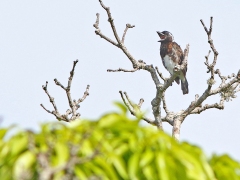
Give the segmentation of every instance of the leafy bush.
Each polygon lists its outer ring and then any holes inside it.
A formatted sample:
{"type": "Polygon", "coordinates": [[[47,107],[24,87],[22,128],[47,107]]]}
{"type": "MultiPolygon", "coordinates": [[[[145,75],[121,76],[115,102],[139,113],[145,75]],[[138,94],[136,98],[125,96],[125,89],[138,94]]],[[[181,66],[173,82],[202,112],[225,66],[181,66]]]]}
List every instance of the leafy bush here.
{"type": "Polygon", "coordinates": [[[139,126],[139,119],[129,119],[126,114],[126,109],[120,104],[117,105],[122,109],[122,113],[110,113],[103,116],[98,121],[80,120],[66,126],[60,123],[51,123],[42,125],[40,133],[35,133],[27,130],[16,134],[9,138],[5,137],[8,132],[11,128],[0,129],[0,179],[6,180],[11,179],[23,180],[24,179],[39,179],[43,180],[54,179],[76,179],[107,180],[124,179],[135,180],[139,179],[158,180],[211,180],[216,179],[221,180],[232,179],[230,180],[240,179],[240,167],[239,163],[233,160],[228,155],[218,156],[214,155],[209,162],[201,149],[185,142],[179,143],[174,140],[168,135],[158,131],[152,127],[143,127],[139,126]]]}

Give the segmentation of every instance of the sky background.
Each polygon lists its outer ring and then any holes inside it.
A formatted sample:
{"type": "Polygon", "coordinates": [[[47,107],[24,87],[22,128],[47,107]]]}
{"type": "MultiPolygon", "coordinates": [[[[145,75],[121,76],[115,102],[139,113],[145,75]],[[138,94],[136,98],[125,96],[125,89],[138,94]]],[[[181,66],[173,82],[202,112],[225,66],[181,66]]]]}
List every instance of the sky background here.
{"type": "MultiPolygon", "coordinates": [[[[56,78],[66,86],[73,61],[79,58],[72,85],[72,97],[76,99],[82,96],[88,83],[90,86],[90,95],[81,105],[80,112],[83,118],[95,119],[107,112],[116,110],[112,102],[121,100],[118,90],[126,91],[133,101],[138,102],[140,98],[144,98],[143,110],[148,112],[148,116],[153,117],[151,113],[151,101],[155,96],[155,86],[149,73],[143,70],[132,73],[109,73],[105,70],[119,68],[132,69],[131,63],[121,51],[95,34],[93,25],[96,19],[96,12],[100,13],[100,29],[106,35],[113,38],[113,34],[107,20],[107,16],[97,0],[82,1],[78,0],[65,1],[61,0],[43,0],[39,1],[21,0],[0,0],[0,9],[0,115],[2,119],[1,126],[5,127],[16,124],[23,128],[38,130],[39,124],[45,122],[56,121],[53,115],[49,114],[42,109],[39,104],[43,103],[51,111],[53,108],[42,88],[45,81],[49,81],[48,91],[54,97],[60,112],[65,112],[68,107],[67,98],[63,90],[55,85],[53,79],[56,78]]],[[[167,90],[166,97],[169,110],[176,111],[187,108],[190,102],[194,100],[195,94],[202,94],[207,86],[206,82],[209,77],[204,61],[210,47],[207,42],[207,36],[199,20],[203,19],[208,28],[210,16],[214,18],[212,38],[219,53],[216,68],[220,69],[223,75],[237,73],[240,68],[239,51],[240,43],[240,1],[234,1],[185,1],[164,1],[154,0],[150,1],[128,0],[104,0],[105,6],[110,6],[113,18],[118,32],[121,36],[127,23],[134,24],[136,27],[128,31],[125,41],[127,48],[136,59],[142,59],[148,64],[158,66],[165,76],[169,76],[162,64],[159,53],[159,38],[156,31],[169,30],[174,36],[174,40],[184,49],[189,42],[190,46],[187,77],[190,93],[183,96],[181,89],[176,83],[167,90]]],[[[180,137],[182,141],[187,141],[200,146],[209,155],[214,152],[219,154],[228,153],[233,157],[240,161],[240,97],[230,102],[225,103],[225,110],[208,110],[199,115],[192,115],[187,118],[182,125],[180,137]]],[[[207,100],[207,104],[219,102],[219,94],[207,100]]],[[[164,130],[171,133],[171,127],[164,122],[164,130]]],[[[220,83],[220,79],[216,79],[218,84],[220,83]]]]}

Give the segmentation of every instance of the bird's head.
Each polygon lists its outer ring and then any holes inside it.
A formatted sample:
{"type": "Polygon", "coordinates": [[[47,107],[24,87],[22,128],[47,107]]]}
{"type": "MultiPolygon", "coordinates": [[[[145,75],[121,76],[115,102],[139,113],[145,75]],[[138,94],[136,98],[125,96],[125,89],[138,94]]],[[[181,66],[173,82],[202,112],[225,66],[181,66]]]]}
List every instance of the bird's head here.
{"type": "Polygon", "coordinates": [[[159,34],[160,40],[157,42],[170,42],[174,41],[174,37],[173,36],[170,32],[166,31],[162,31],[162,32],[157,31],[158,36],[159,34]]]}

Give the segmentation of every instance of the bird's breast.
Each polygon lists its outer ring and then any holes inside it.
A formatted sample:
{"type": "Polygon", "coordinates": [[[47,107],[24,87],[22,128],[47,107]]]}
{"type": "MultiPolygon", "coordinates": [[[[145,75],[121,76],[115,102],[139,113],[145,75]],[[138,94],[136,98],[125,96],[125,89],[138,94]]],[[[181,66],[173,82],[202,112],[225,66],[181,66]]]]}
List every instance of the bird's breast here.
{"type": "Polygon", "coordinates": [[[171,56],[167,55],[166,56],[165,55],[163,59],[166,69],[171,73],[169,74],[173,74],[174,70],[174,68],[177,64],[172,60],[171,56]]]}

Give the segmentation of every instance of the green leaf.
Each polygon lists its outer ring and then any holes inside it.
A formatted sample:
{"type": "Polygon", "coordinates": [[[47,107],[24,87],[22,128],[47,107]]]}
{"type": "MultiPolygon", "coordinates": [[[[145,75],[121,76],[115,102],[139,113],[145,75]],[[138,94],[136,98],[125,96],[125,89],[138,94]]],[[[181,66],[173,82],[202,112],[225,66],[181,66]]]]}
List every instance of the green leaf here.
{"type": "MultiPolygon", "coordinates": [[[[29,174],[29,179],[39,179],[39,173],[44,170],[36,159],[39,152],[47,154],[46,162],[53,168],[57,168],[52,179],[60,179],[68,173],[73,173],[73,179],[88,179],[95,178],[106,180],[124,179],[129,180],[141,179],[154,180],[160,179],[167,180],[182,180],[188,179],[195,180],[240,180],[240,166],[239,162],[235,161],[230,157],[226,155],[219,156],[215,155],[208,161],[201,149],[196,146],[186,143],[178,143],[168,135],[152,127],[140,126],[138,120],[132,120],[128,118],[124,109],[122,113],[110,113],[103,116],[96,121],[81,120],[74,124],[63,125],[59,122],[42,125],[42,130],[39,132],[33,132],[25,131],[17,133],[7,140],[0,140],[0,179],[22,179],[21,174],[25,175],[29,174]],[[64,171],[60,168],[73,156],[78,160],[66,167],[64,171]],[[76,151],[72,151],[72,147],[77,147],[76,151]],[[93,152],[98,152],[92,158],[93,152]]],[[[4,138],[4,136],[9,129],[0,129],[0,137],[4,138]]]]}
{"type": "Polygon", "coordinates": [[[157,175],[157,173],[154,169],[154,166],[150,165],[149,166],[145,166],[142,170],[143,170],[143,173],[145,177],[144,179],[151,180],[157,180],[158,179],[156,175],[157,175]]]}
{"type": "Polygon", "coordinates": [[[30,173],[34,170],[31,168],[34,168],[33,165],[36,161],[36,157],[35,156],[32,152],[28,151],[27,151],[23,153],[17,158],[17,159],[15,163],[13,169],[14,167],[14,175],[15,179],[19,179],[24,176],[24,173],[30,173]]]}
{"type": "Polygon", "coordinates": [[[24,150],[27,149],[27,145],[28,141],[26,134],[20,134],[18,135],[13,137],[9,140],[9,144],[11,147],[11,153],[13,156],[18,154],[24,150]]]}
{"type": "Polygon", "coordinates": [[[123,179],[127,179],[128,177],[127,170],[126,172],[126,167],[125,163],[122,158],[114,155],[112,155],[111,158],[111,160],[114,166],[119,174],[123,179]]]}
{"type": "Polygon", "coordinates": [[[156,164],[158,171],[158,175],[159,179],[164,180],[169,180],[169,178],[168,173],[170,169],[167,169],[167,167],[165,159],[164,154],[160,152],[157,152],[156,157],[156,164]]]}
{"type": "Polygon", "coordinates": [[[131,180],[139,179],[138,178],[139,164],[140,154],[141,156],[140,152],[135,152],[130,158],[128,162],[128,173],[131,180]]]}
{"type": "Polygon", "coordinates": [[[101,158],[96,158],[94,162],[96,162],[96,166],[97,165],[103,169],[104,170],[105,170],[106,175],[110,180],[113,179],[118,179],[117,176],[117,175],[112,166],[109,162],[101,158]]]}
{"type": "Polygon", "coordinates": [[[55,165],[61,165],[65,163],[66,163],[69,158],[69,150],[67,146],[64,142],[56,142],[54,149],[55,149],[56,154],[56,158],[57,160],[55,165]]]}
{"type": "Polygon", "coordinates": [[[143,153],[140,160],[140,165],[139,163],[140,167],[143,167],[147,165],[153,160],[154,154],[150,149],[148,149],[144,152],[143,153]]]}
{"type": "Polygon", "coordinates": [[[76,174],[79,179],[89,179],[87,177],[80,167],[76,166],[74,169],[74,173],[76,174]]]}
{"type": "Polygon", "coordinates": [[[6,128],[2,129],[4,128],[0,129],[0,140],[2,140],[7,132],[8,132],[8,129],[6,128]]]}

